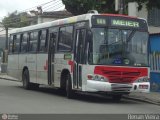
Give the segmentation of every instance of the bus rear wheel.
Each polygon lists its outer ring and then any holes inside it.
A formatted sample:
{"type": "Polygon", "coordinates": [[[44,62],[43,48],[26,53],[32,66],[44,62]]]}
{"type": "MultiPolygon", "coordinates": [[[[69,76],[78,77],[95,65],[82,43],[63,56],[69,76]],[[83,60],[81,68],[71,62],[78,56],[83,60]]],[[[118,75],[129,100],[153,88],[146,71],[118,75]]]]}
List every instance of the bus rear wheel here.
{"type": "Polygon", "coordinates": [[[29,72],[26,68],[26,70],[24,70],[22,77],[23,88],[28,89],[26,90],[31,89],[31,84],[29,80],[29,72]]]}
{"type": "Polygon", "coordinates": [[[74,98],[74,90],[73,92],[72,87],[71,76],[68,74],[66,77],[66,94],[67,98],[71,99],[74,98]]]}

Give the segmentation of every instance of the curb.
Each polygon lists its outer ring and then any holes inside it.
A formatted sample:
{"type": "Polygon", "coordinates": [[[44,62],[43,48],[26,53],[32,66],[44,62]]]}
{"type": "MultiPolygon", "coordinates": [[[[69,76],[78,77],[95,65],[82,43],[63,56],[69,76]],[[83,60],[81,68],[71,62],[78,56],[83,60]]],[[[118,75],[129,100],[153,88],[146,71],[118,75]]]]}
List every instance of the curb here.
{"type": "Polygon", "coordinates": [[[140,99],[136,98],[136,95],[135,97],[123,96],[124,99],[128,99],[137,101],[144,102],[151,104],[157,105],[160,106],[160,102],[155,102],[148,99],[149,100],[145,99],[140,99]]]}
{"type": "Polygon", "coordinates": [[[0,79],[2,79],[6,80],[20,82],[18,80],[10,78],[2,77],[0,77],[0,79]]]}
{"type": "MultiPolygon", "coordinates": [[[[134,97],[128,96],[123,96],[124,99],[128,99],[137,101],[144,102],[151,104],[157,105],[160,106],[160,102],[155,102],[151,100],[147,99],[138,99],[136,95],[135,97],[133,96],[134,97]]],[[[0,77],[0,79],[9,80],[9,81],[22,82],[15,79],[8,78],[4,77],[0,77]]],[[[3,74],[1,74],[0,75],[4,75],[3,74]]],[[[4,76],[5,75],[6,75],[5,73],[4,76]]]]}
{"type": "Polygon", "coordinates": [[[0,73],[0,75],[7,75],[7,73],[0,73]]]}

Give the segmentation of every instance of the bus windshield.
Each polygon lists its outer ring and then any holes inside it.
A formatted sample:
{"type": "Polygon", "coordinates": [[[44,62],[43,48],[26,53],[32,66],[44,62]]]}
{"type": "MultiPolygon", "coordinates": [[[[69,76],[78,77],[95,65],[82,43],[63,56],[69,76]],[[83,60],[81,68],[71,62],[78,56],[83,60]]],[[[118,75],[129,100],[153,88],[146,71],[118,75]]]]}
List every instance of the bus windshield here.
{"type": "Polygon", "coordinates": [[[100,28],[92,28],[92,35],[93,33],[92,41],[90,45],[89,54],[89,63],[93,64],[102,65],[114,65],[135,66],[148,66],[147,55],[148,34],[148,32],[141,31],[129,29],[124,29],[100,28]]]}

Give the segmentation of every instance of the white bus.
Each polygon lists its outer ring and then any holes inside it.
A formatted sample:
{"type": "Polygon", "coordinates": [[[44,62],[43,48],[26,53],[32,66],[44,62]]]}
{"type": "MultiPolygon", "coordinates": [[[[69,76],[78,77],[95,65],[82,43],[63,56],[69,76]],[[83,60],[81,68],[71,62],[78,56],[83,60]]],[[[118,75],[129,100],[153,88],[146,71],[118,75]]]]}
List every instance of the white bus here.
{"type": "Polygon", "coordinates": [[[30,89],[33,87],[37,87],[40,85],[47,85],[65,90],[68,98],[73,98],[75,91],[92,92],[102,92],[107,93],[113,96],[113,99],[120,100],[121,96],[124,94],[132,92],[149,92],[150,87],[149,80],[149,71],[147,55],[148,37],[148,27],[146,21],[143,19],[121,15],[107,14],[90,13],[82,15],[76,16],[35,25],[12,30],[10,36],[8,62],[8,74],[22,81],[24,89],[30,89]]]}

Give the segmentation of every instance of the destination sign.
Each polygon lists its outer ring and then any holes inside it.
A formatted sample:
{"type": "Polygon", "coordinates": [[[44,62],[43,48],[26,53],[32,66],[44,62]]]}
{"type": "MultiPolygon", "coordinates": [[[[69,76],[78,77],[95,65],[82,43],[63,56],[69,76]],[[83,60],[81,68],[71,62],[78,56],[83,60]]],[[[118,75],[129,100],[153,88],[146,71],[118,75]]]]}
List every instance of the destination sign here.
{"type": "Polygon", "coordinates": [[[98,27],[118,27],[122,28],[135,29],[139,29],[148,30],[147,24],[145,20],[136,18],[125,17],[121,16],[111,16],[105,15],[107,16],[103,15],[96,15],[92,16],[92,26],[95,27],[93,26],[98,27]]]}
{"type": "Polygon", "coordinates": [[[140,27],[139,22],[137,22],[126,20],[118,20],[112,19],[111,21],[111,25],[116,26],[121,26],[132,27],[139,28],[140,27]]]}
{"type": "Polygon", "coordinates": [[[97,24],[106,25],[106,20],[101,18],[99,18],[96,20],[97,24]]]}

